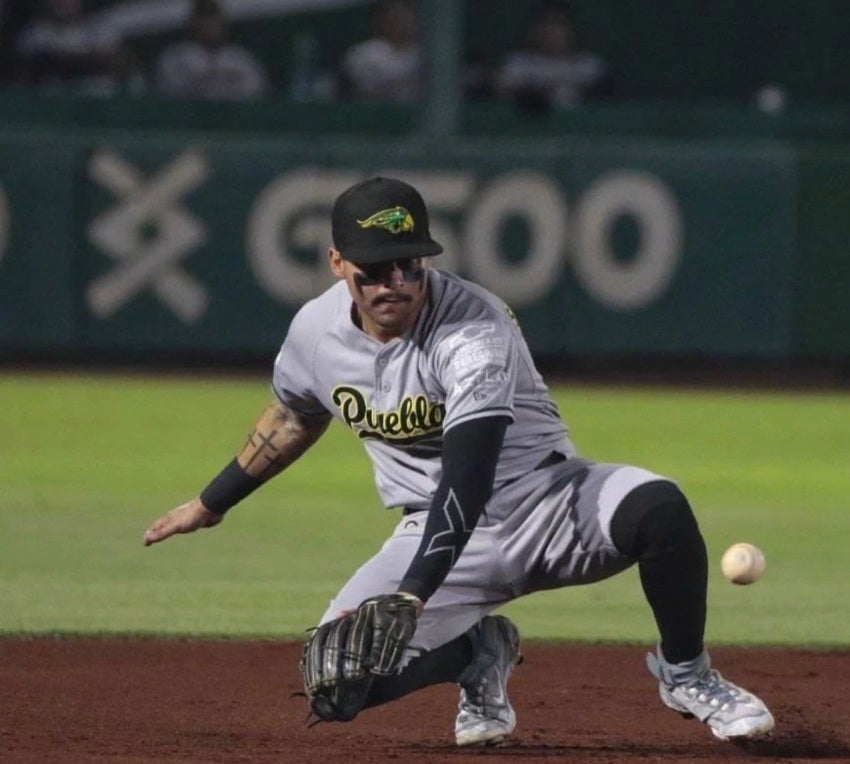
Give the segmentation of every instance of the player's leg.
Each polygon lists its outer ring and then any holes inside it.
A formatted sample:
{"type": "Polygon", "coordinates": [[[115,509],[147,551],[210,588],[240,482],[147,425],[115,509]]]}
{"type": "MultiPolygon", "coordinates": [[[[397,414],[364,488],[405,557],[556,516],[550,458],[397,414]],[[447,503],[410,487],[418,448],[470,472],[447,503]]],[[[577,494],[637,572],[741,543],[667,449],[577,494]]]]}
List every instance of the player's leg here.
{"type": "MultiPolygon", "coordinates": [[[[660,637],[657,653],[648,656],[649,668],[659,681],[660,696],[666,705],[688,716],[694,716],[708,725],[719,739],[754,739],[768,734],[774,727],[774,718],[761,700],[725,679],[713,669],[703,642],[706,614],[707,586],[707,558],[705,544],[688,501],[676,485],[668,480],[654,480],[634,487],[619,501],[611,517],[609,528],[610,537],[619,550],[638,563],[641,584],[658,626],[660,637]]],[[[608,480],[617,480],[616,472],[608,480]]]]}
{"type": "MultiPolygon", "coordinates": [[[[617,505],[610,520],[610,537],[615,546],[630,559],[637,561],[642,588],[653,613],[661,636],[660,648],[668,661],[676,663],[694,659],[703,652],[707,593],[707,557],[705,544],[690,506],[680,489],[670,481],[657,479],[633,487],[617,505]]],[[[608,481],[617,480],[616,472],[608,481]]]]}
{"type": "Polygon", "coordinates": [[[375,677],[364,708],[377,706],[397,699],[417,690],[440,683],[456,683],[463,672],[471,663],[474,655],[474,643],[471,634],[465,633],[446,643],[432,650],[424,651],[409,660],[398,675],[375,677]]]}
{"type": "MultiPolygon", "coordinates": [[[[487,615],[513,595],[498,564],[492,528],[482,527],[474,532],[463,554],[442,587],[430,598],[419,620],[401,671],[393,676],[375,678],[363,705],[364,709],[395,700],[419,689],[439,683],[454,682],[461,686],[461,706],[456,727],[456,741],[461,745],[498,742],[511,733],[515,726],[515,716],[506,693],[506,684],[513,668],[520,660],[518,630],[506,617],[487,615]]],[[[404,516],[379,552],[358,569],[332,601],[321,619],[324,623],[357,606],[369,596],[394,591],[420,543],[426,512],[404,516]]]]}
{"type": "MultiPolygon", "coordinates": [[[[437,648],[466,633],[490,612],[511,598],[511,592],[498,565],[498,558],[491,553],[494,543],[492,529],[482,527],[475,530],[462,555],[444,583],[428,601],[419,619],[405,659],[410,660],[420,654],[437,648]]],[[[419,547],[424,529],[427,510],[403,517],[380,550],[354,573],[331,602],[320,620],[324,623],[358,607],[362,601],[371,596],[396,591],[402,576],[419,547]]]]}
{"type": "Polygon", "coordinates": [[[455,739],[458,746],[489,745],[501,742],[512,734],[516,726],[516,715],[508,696],[507,685],[514,668],[521,660],[519,631],[507,617],[487,615],[467,632],[440,646],[422,653],[411,659],[397,675],[385,677],[375,677],[363,707],[368,708],[395,700],[417,690],[440,683],[457,683],[460,687],[460,697],[455,725],[455,739]]]}
{"type": "Polygon", "coordinates": [[[657,654],[648,659],[651,670],[659,680],[662,700],[669,706],[704,721],[718,738],[754,738],[768,733],[774,720],[761,700],[728,681],[712,669],[703,641],[706,612],[707,566],[704,541],[687,500],[673,482],[641,468],[571,459],[516,483],[498,497],[500,504],[517,508],[503,522],[508,535],[502,553],[515,578],[518,594],[548,588],[592,583],[614,575],[637,562],[644,592],[658,625],[660,642],[657,654]],[[534,503],[533,513],[527,513],[528,502],[534,503]]]}
{"type": "Polygon", "coordinates": [[[587,463],[585,468],[569,475],[566,468],[560,482],[555,481],[539,505],[540,521],[561,530],[550,534],[545,548],[525,580],[528,587],[540,588],[591,583],[614,575],[637,562],[642,586],[660,632],[658,653],[649,659],[650,668],[659,680],[661,698],[670,707],[703,720],[719,738],[754,738],[766,734],[773,726],[773,717],[761,701],[713,671],[703,644],[707,591],[707,563],[705,545],[689,503],[675,483],[641,468],[623,465],[587,463]]]}

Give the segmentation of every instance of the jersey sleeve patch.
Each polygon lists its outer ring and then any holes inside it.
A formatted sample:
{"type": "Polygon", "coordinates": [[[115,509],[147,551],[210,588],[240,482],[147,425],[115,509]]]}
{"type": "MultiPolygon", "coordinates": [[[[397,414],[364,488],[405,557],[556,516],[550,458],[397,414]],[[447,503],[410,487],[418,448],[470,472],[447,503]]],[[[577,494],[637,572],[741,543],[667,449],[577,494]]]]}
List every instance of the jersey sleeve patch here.
{"type": "Polygon", "coordinates": [[[508,358],[508,339],[498,331],[497,324],[480,322],[470,325],[448,339],[450,354],[449,364],[457,382],[464,379],[475,378],[480,370],[504,368],[508,358]]]}
{"type": "Polygon", "coordinates": [[[456,421],[472,418],[480,412],[496,410],[511,413],[516,371],[515,366],[511,361],[511,341],[503,326],[492,322],[476,322],[467,325],[463,329],[447,338],[447,358],[445,367],[447,398],[445,427],[456,421]]]}

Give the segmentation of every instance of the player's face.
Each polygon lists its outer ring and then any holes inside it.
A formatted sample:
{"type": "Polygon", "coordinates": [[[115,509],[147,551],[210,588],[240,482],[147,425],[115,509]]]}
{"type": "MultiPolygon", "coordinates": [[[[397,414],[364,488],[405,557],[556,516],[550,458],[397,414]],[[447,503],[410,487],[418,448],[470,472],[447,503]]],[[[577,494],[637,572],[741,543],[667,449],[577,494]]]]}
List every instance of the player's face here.
{"type": "Polygon", "coordinates": [[[410,258],[381,263],[358,265],[342,258],[338,251],[331,249],[330,254],[331,269],[336,276],[345,280],[359,316],[363,331],[384,343],[409,331],[414,324],[425,299],[427,291],[427,261],[423,258],[410,258]]]}

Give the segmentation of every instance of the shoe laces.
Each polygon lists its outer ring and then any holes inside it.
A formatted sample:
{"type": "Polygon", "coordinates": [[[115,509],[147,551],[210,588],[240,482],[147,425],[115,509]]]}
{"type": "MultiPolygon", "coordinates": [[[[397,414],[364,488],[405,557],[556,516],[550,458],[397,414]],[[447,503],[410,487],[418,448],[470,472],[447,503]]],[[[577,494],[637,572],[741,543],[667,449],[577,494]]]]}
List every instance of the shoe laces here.
{"type": "Polygon", "coordinates": [[[464,685],[463,690],[465,698],[465,703],[464,705],[478,712],[482,712],[485,710],[488,685],[488,681],[486,676],[482,676],[474,685],[464,685]]]}
{"type": "Polygon", "coordinates": [[[715,670],[710,670],[708,673],[682,686],[681,689],[692,698],[699,702],[723,711],[743,698],[743,693],[738,687],[727,681],[715,670]]]}

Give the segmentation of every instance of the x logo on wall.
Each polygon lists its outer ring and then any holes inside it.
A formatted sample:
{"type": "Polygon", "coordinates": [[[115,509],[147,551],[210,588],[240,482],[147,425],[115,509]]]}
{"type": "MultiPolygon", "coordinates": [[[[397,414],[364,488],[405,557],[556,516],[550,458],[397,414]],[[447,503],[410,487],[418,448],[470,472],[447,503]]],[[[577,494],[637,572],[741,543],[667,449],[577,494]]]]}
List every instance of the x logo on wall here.
{"type": "Polygon", "coordinates": [[[117,263],[112,270],[96,279],[87,289],[87,303],[92,312],[99,317],[108,317],[148,288],[185,323],[193,323],[203,315],[208,303],[208,294],[202,283],[182,269],[179,264],[206,240],[206,226],[181,206],[181,199],[202,183],[209,173],[208,163],[202,154],[190,150],[184,153],[150,179],[145,179],[137,169],[112,151],[95,152],[89,163],[89,176],[117,196],[117,204],[93,220],[88,227],[88,239],[117,263]]]}

